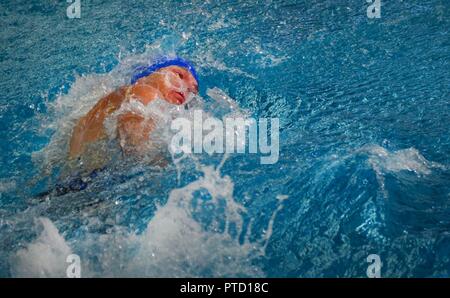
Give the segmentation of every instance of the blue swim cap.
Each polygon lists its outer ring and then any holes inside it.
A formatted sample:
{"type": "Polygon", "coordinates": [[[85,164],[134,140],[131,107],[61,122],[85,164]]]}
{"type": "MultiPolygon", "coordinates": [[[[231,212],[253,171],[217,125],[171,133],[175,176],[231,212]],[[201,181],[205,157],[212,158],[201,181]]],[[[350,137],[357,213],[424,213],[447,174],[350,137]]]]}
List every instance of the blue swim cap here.
{"type": "Polygon", "coordinates": [[[158,59],[157,58],[156,62],[148,66],[141,66],[135,69],[134,73],[131,80],[131,85],[141,78],[148,76],[162,68],[170,66],[177,66],[182,67],[188,69],[198,83],[199,82],[198,77],[196,71],[194,67],[190,62],[179,57],[172,58],[166,57],[162,57],[158,59]]]}

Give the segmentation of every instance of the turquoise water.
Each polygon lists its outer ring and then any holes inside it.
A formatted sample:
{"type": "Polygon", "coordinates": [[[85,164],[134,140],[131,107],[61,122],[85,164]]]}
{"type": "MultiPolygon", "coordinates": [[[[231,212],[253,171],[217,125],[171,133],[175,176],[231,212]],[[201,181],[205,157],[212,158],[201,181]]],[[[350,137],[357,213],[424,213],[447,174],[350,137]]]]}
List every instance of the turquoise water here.
{"type": "MultiPolygon", "coordinates": [[[[191,3],[178,1],[82,1],[80,19],[67,19],[65,1],[1,1],[0,6],[0,89],[1,157],[0,178],[0,276],[65,276],[66,255],[73,253],[80,255],[83,276],[240,276],[297,277],[366,277],[368,254],[378,254],[383,264],[380,275],[388,277],[448,277],[450,272],[450,75],[450,6],[448,1],[382,1],[381,19],[367,19],[365,1],[199,1],[191,3]],[[218,90],[235,100],[252,117],[278,117],[280,121],[280,159],[275,165],[260,165],[258,155],[205,156],[170,162],[164,169],[123,158],[114,158],[84,191],[38,197],[40,193],[55,186],[66,159],[67,142],[73,122],[104,94],[129,81],[133,67],[163,53],[175,53],[192,61],[199,68],[201,101],[208,107],[218,90]]],[[[116,156],[112,143],[104,155],[116,156]]]]}

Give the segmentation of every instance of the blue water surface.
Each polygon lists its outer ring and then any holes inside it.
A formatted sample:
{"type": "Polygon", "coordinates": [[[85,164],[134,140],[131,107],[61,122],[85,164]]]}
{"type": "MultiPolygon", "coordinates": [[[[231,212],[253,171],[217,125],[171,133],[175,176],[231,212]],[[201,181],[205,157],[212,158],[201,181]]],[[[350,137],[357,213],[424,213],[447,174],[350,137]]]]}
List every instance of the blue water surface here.
{"type": "MultiPolygon", "coordinates": [[[[65,1],[47,1],[3,0],[0,4],[0,153],[0,277],[21,275],[17,268],[40,257],[22,258],[24,249],[30,251],[41,231],[36,225],[36,218],[49,218],[71,249],[89,264],[89,275],[120,275],[139,244],[122,235],[142,235],[160,208],[166,204],[172,190],[184,187],[203,176],[193,165],[186,165],[179,180],[176,168],[155,169],[133,164],[126,168],[118,166],[98,178],[85,190],[53,198],[35,199],[39,193],[54,186],[54,181],[41,173],[34,155],[47,147],[60,127],[51,121],[58,116],[51,107],[84,78],[95,78],[114,73],[125,58],[139,56],[157,45],[160,51],[174,52],[197,65],[200,81],[200,94],[207,99],[207,89],[220,88],[254,117],[278,117],[280,121],[280,158],[274,165],[262,165],[257,155],[231,155],[220,170],[232,180],[234,200],[245,207],[242,224],[234,234],[237,244],[228,250],[219,243],[203,251],[193,247],[201,257],[193,256],[188,247],[185,255],[174,247],[188,245],[182,238],[171,239],[166,249],[176,251],[177,257],[148,254],[158,264],[143,271],[128,270],[122,275],[175,276],[247,276],[255,274],[271,277],[365,277],[370,253],[379,255],[382,262],[381,275],[388,277],[449,277],[450,271],[450,3],[444,0],[382,1],[381,19],[368,19],[366,1],[153,1],[81,0],[81,19],[67,18],[65,1]],[[255,258],[239,228],[249,231],[248,243],[259,243],[271,231],[263,253],[255,258]],[[110,256],[104,252],[120,245],[120,251],[110,256]],[[276,197],[287,196],[283,202],[276,197]]],[[[221,214],[221,206],[215,205],[212,212],[207,205],[194,216],[208,234],[200,233],[196,243],[204,241],[206,248],[216,238],[210,235],[226,233],[220,220],[217,228],[211,229],[210,213],[221,214]]],[[[210,190],[200,189],[193,194],[195,201],[210,201],[210,190]]],[[[169,233],[161,230],[158,240],[169,233]]],[[[55,167],[48,175],[58,176],[55,167]]]]}

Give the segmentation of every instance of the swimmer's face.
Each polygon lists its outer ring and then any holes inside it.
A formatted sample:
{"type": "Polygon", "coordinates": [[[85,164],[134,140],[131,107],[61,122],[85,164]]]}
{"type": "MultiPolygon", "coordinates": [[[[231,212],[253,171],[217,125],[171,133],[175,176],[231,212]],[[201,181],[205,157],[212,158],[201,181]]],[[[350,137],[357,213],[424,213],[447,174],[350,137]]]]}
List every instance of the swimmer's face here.
{"type": "Polygon", "coordinates": [[[159,85],[160,91],[163,95],[164,99],[170,103],[178,105],[185,103],[191,93],[198,94],[198,86],[197,82],[193,76],[190,71],[182,67],[174,66],[169,66],[162,69],[158,71],[162,76],[161,78],[162,80],[159,85]]]}

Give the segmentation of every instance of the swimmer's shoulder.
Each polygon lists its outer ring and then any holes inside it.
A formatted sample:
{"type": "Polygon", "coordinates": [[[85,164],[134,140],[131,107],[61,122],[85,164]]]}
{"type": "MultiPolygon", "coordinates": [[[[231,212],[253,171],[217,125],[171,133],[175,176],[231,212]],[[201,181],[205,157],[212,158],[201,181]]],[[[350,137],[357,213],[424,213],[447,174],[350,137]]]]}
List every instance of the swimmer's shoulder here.
{"type": "Polygon", "coordinates": [[[151,85],[138,81],[136,84],[128,86],[128,89],[126,90],[127,98],[128,99],[132,98],[140,101],[141,102],[145,105],[146,105],[152,101],[160,96],[160,91],[156,88],[151,85]]]}

